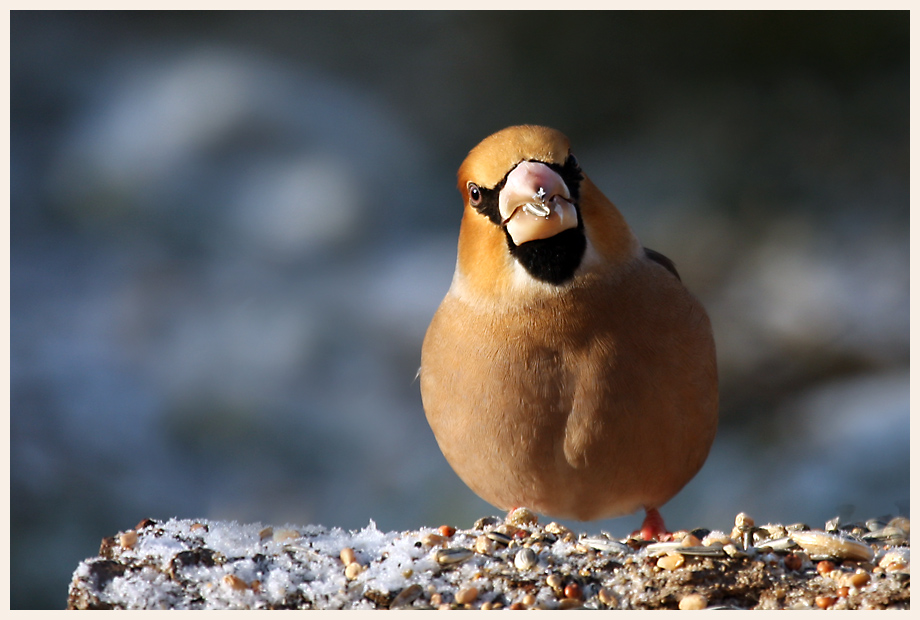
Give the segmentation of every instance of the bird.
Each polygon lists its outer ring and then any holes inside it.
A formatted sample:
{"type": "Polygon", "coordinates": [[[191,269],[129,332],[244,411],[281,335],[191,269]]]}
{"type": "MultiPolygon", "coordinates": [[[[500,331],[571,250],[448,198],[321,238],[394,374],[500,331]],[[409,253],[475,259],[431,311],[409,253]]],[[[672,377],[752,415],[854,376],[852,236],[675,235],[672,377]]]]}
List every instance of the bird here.
{"type": "Polygon", "coordinates": [[[424,413],[445,458],[464,483],[485,501],[502,510],[527,509],[553,518],[591,521],[646,511],[638,536],[664,540],[669,534],[658,509],[688,484],[704,464],[716,433],[718,418],[718,383],[714,338],[707,312],[682,282],[672,260],[642,245],[620,212],[583,171],[566,136],[556,129],[518,124],[489,135],[470,151],[457,172],[458,188],[464,202],[454,274],[425,334],[418,377],[424,413]]]}

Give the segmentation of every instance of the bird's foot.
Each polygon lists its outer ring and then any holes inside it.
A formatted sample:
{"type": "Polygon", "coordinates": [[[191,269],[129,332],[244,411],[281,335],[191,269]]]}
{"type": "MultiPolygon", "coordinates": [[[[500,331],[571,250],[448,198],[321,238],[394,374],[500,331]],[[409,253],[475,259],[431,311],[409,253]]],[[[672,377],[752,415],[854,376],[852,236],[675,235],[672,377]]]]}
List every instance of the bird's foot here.
{"type": "Polygon", "coordinates": [[[646,509],[646,515],[644,520],[640,529],[633,533],[632,536],[651,541],[658,541],[663,542],[671,539],[672,535],[667,530],[663,519],[659,512],[656,508],[646,509]]]}

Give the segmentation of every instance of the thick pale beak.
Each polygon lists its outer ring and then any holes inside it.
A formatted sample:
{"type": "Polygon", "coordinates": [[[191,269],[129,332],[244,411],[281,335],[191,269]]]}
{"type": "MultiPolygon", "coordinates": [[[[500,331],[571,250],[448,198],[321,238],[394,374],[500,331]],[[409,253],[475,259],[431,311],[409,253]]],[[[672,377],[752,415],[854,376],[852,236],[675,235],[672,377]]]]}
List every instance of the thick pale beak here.
{"type": "Polygon", "coordinates": [[[499,210],[502,221],[513,241],[517,246],[530,241],[549,238],[565,230],[578,226],[578,216],[568,188],[559,174],[545,164],[537,162],[521,162],[510,172],[499,195],[499,210]]]}

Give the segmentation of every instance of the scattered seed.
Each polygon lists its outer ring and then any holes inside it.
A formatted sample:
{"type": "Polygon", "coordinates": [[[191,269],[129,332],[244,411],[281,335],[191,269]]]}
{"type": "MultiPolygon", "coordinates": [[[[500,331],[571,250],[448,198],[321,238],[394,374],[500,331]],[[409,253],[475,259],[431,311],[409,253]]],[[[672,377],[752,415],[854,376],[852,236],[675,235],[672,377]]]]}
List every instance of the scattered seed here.
{"type": "Polygon", "coordinates": [[[436,552],[435,558],[438,563],[443,566],[462,563],[471,558],[474,554],[472,550],[465,548],[449,548],[447,549],[441,549],[436,552]]]}
{"type": "Polygon", "coordinates": [[[764,524],[763,528],[768,534],[770,538],[775,539],[783,538],[787,536],[787,532],[785,527],[780,524],[764,524]]]}
{"type": "Polygon", "coordinates": [[[628,546],[622,543],[604,538],[585,538],[580,540],[581,544],[588,548],[607,553],[622,555],[630,552],[631,550],[628,546]]]}
{"type": "Polygon", "coordinates": [[[536,563],[537,557],[533,550],[529,548],[523,548],[515,555],[514,562],[515,567],[522,571],[530,570],[536,563]]]}
{"type": "Polygon", "coordinates": [[[510,545],[513,540],[512,537],[500,531],[494,530],[487,532],[485,536],[489,539],[501,545],[507,546],[510,545]]]}
{"type": "Polygon", "coordinates": [[[349,547],[344,547],[340,552],[340,558],[343,564],[347,566],[352,563],[356,562],[356,555],[354,550],[349,547]]]}
{"type": "Polygon", "coordinates": [[[897,549],[887,552],[879,561],[878,566],[885,571],[897,571],[902,570],[908,567],[910,563],[909,556],[909,550],[905,549],[897,549]]]}
{"type": "Polygon", "coordinates": [[[452,536],[456,533],[456,528],[448,525],[443,525],[438,528],[439,533],[443,536],[448,538],[452,536]]]}
{"type": "Polygon", "coordinates": [[[273,540],[277,542],[284,542],[284,541],[297,539],[301,537],[301,535],[298,531],[291,529],[283,529],[279,530],[275,530],[272,536],[273,540]]]}
{"type": "Polygon", "coordinates": [[[825,560],[820,562],[816,565],[816,569],[819,574],[825,575],[829,573],[834,570],[835,566],[832,562],[825,560]]]}
{"type": "Polygon", "coordinates": [[[249,587],[256,593],[259,593],[261,590],[261,581],[257,580],[255,580],[251,582],[249,587]]]}
{"type": "Polygon", "coordinates": [[[849,592],[849,587],[845,586],[840,586],[836,591],[836,595],[841,598],[845,598],[848,596],[849,592]]]}
{"type": "Polygon", "coordinates": [[[759,551],[771,550],[778,551],[787,551],[795,547],[794,541],[788,537],[783,537],[781,538],[764,540],[758,543],[754,547],[759,551]]]}
{"type": "Polygon", "coordinates": [[[433,593],[430,598],[430,604],[434,607],[438,607],[443,604],[443,599],[441,593],[433,593]]]}
{"type": "Polygon", "coordinates": [[[484,535],[476,537],[473,547],[476,552],[482,554],[490,554],[495,551],[496,543],[484,535]]]}
{"type": "Polygon", "coordinates": [[[658,559],[657,564],[658,567],[665,570],[674,570],[683,566],[685,561],[683,555],[675,553],[675,554],[666,555],[658,559]]]}
{"type": "Polygon", "coordinates": [[[536,602],[536,597],[532,594],[527,594],[522,598],[521,603],[526,606],[529,607],[533,606],[536,602]]]}
{"type": "Polygon", "coordinates": [[[735,527],[740,529],[745,528],[752,528],[755,524],[754,520],[750,516],[743,512],[741,512],[736,516],[734,521],[735,527]]]}
{"type": "Polygon", "coordinates": [[[421,542],[427,546],[439,546],[444,544],[447,542],[447,538],[443,535],[437,534],[431,532],[427,532],[421,536],[421,542]]]}
{"type": "Polygon", "coordinates": [[[749,529],[741,530],[741,537],[742,541],[743,549],[748,550],[754,545],[753,530],[749,529]]]}
{"type": "Polygon", "coordinates": [[[511,610],[525,610],[526,608],[525,604],[522,602],[515,602],[508,608],[511,610]]]}
{"type": "Polygon", "coordinates": [[[731,544],[732,540],[730,536],[720,531],[713,531],[702,538],[701,542],[703,546],[715,546],[722,547],[727,544],[731,544]]]}
{"type": "Polygon", "coordinates": [[[156,521],[149,518],[145,518],[136,525],[134,529],[136,530],[140,530],[150,526],[156,525],[156,521]]]}
{"type": "Polygon", "coordinates": [[[861,569],[847,577],[846,581],[849,586],[856,588],[860,588],[871,582],[871,576],[864,570],[861,569]]]}
{"type": "Polygon", "coordinates": [[[474,524],[473,529],[484,530],[486,527],[499,525],[503,522],[500,518],[493,516],[479,518],[474,524]]]}
{"type": "Polygon", "coordinates": [[[908,518],[901,516],[894,517],[888,524],[888,527],[893,527],[899,529],[909,536],[910,532],[910,522],[908,518]]]}
{"type": "Polygon", "coordinates": [[[819,596],[815,598],[815,605],[821,609],[826,609],[833,605],[836,601],[836,597],[830,596],[819,596]]]}
{"type": "Polygon", "coordinates": [[[260,540],[264,540],[268,538],[273,538],[273,526],[269,526],[264,528],[259,532],[259,536],[260,540]]]}
{"type": "Polygon", "coordinates": [[[232,589],[237,591],[246,589],[250,586],[243,580],[235,575],[231,574],[227,574],[221,580],[232,589]]]}
{"type": "Polygon", "coordinates": [[[582,592],[581,588],[578,583],[572,582],[565,586],[564,593],[565,597],[571,599],[582,600],[583,598],[582,592]]]}
{"type": "Polygon", "coordinates": [[[714,546],[693,546],[689,547],[683,546],[683,542],[660,542],[645,546],[647,554],[654,557],[659,555],[675,553],[679,553],[683,555],[694,555],[716,557],[720,557],[724,555],[724,550],[714,546]]]}
{"type": "Polygon", "coordinates": [[[908,534],[898,527],[886,526],[886,527],[864,534],[862,539],[871,542],[882,542],[892,544],[898,544],[906,542],[909,540],[908,534]]]}
{"type": "Polygon", "coordinates": [[[723,547],[723,551],[730,557],[736,558],[739,557],[745,557],[749,555],[746,552],[738,549],[736,545],[732,544],[728,544],[723,547]]]}
{"type": "Polygon", "coordinates": [[[695,547],[702,546],[701,540],[693,534],[688,534],[679,541],[682,547],[695,547]]]}
{"type": "Polygon", "coordinates": [[[570,529],[556,522],[551,522],[545,526],[544,530],[549,533],[558,536],[564,536],[568,534],[573,533],[570,529]]]}
{"type": "Polygon", "coordinates": [[[364,567],[357,562],[354,561],[346,565],[345,570],[345,575],[348,580],[353,580],[364,571],[364,567]]]}
{"type": "Polygon", "coordinates": [[[615,595],[611,591],[604,587],[602,587],[598,593],[598,597],[601,603],[609,607],[617,606],[618,601],[615,595]]]}
{"type": "Polygon", "coordinates": [[[792,571],[798,571],[801,569],[803,562],[801,556],[794,554],[789,554],[784,557],[784,563],[787,568],[792,571]]]}
{"type": "Polygon", "coordinates": [[[475,587],[468,587],[458,591],[455,597],[455,601],[459,604],[464,605],[473,603],[479,597],[479,590],[475,587]]]}
{"type": "Polygon", "coordinates": [[[660,542],[650,544],[645,547],[646,553],[650,556],[656,556],[674,552],[680,548],[680,543],[674,542],[660,542]]]}
{"type": "Polygon", "coordinates": [[[694,593],[685,596],[681,599],[678,605],[680,610],[701,610],[706,608],[708,604],[707,600],[702,594],[694,593]]]}
{"type": "Polygon", "coordinates": [[[694,546],[696,547],[682,547],[675,550],[682,555],[687,556],[723,557],[725,554],[725,550],[718,547],[694,546]]]}
{"type": "Polygon", "coordinates": [[[559,609],[562,610],[574,609],[582,607],[582,600],[574,598],[562,598],[559,603],[559,609]]]}
{"type": "Polygon", "coordinates": [[[423,591],[422,587],[418,584],[412,584],[401,591],[391,602],[389,608],[391,609],[401,607],[409,604],[421,595],[423,591]]]}
{"type": "Polygon", "coordinates": [[[790,538],[814,558],[829,557],[842,560],[851,559],[861,561],[871,560],[874,554],[869,546],[852,539],[815,530],[798,532],[790,532],[790,538]]]}
{"type": "Polygon", "coordinates": [[[511,511],[506,517],[505,522],[511,524],[519,526],[530,525],[535,525],[538,521],[537,515],[530,510],[522,507],[511,511]]]}
{"type": "Polygon", "coordinates": [[[547,585],[555,591],[560,591],[562,588],[564,582],[563,578],[560,574],[556,573],[552,573],[546,577],[546,581],[547,585]]]}
{"type": "Polygon", "coordinates": [[[138,539],[138,535],[136,531],[132,530],[128,530],[119,536],[119,542],[121,547],[126,549],[131,548],[137,543],[138,539]]]}

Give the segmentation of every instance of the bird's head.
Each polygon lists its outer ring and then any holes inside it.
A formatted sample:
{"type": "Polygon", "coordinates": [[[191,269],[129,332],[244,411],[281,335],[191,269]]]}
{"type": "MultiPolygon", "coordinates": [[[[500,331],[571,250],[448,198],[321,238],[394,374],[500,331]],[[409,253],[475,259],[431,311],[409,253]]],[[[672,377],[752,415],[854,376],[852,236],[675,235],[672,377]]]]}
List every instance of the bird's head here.
{"type": "Polygon", "coordinates": [[[458,171],[458,186],[465,203],[458,250],[458,276],[466,286],[472,286],[480,293],[506,295],[512,290],[566,286],[589,264],[625,260],[638,252],[639,246],[619,212],[586,177],[572,152],[568,138],[560,132],[546,127],[525,125],[510,127],[489,136],[471,150],[458,171]]]}

